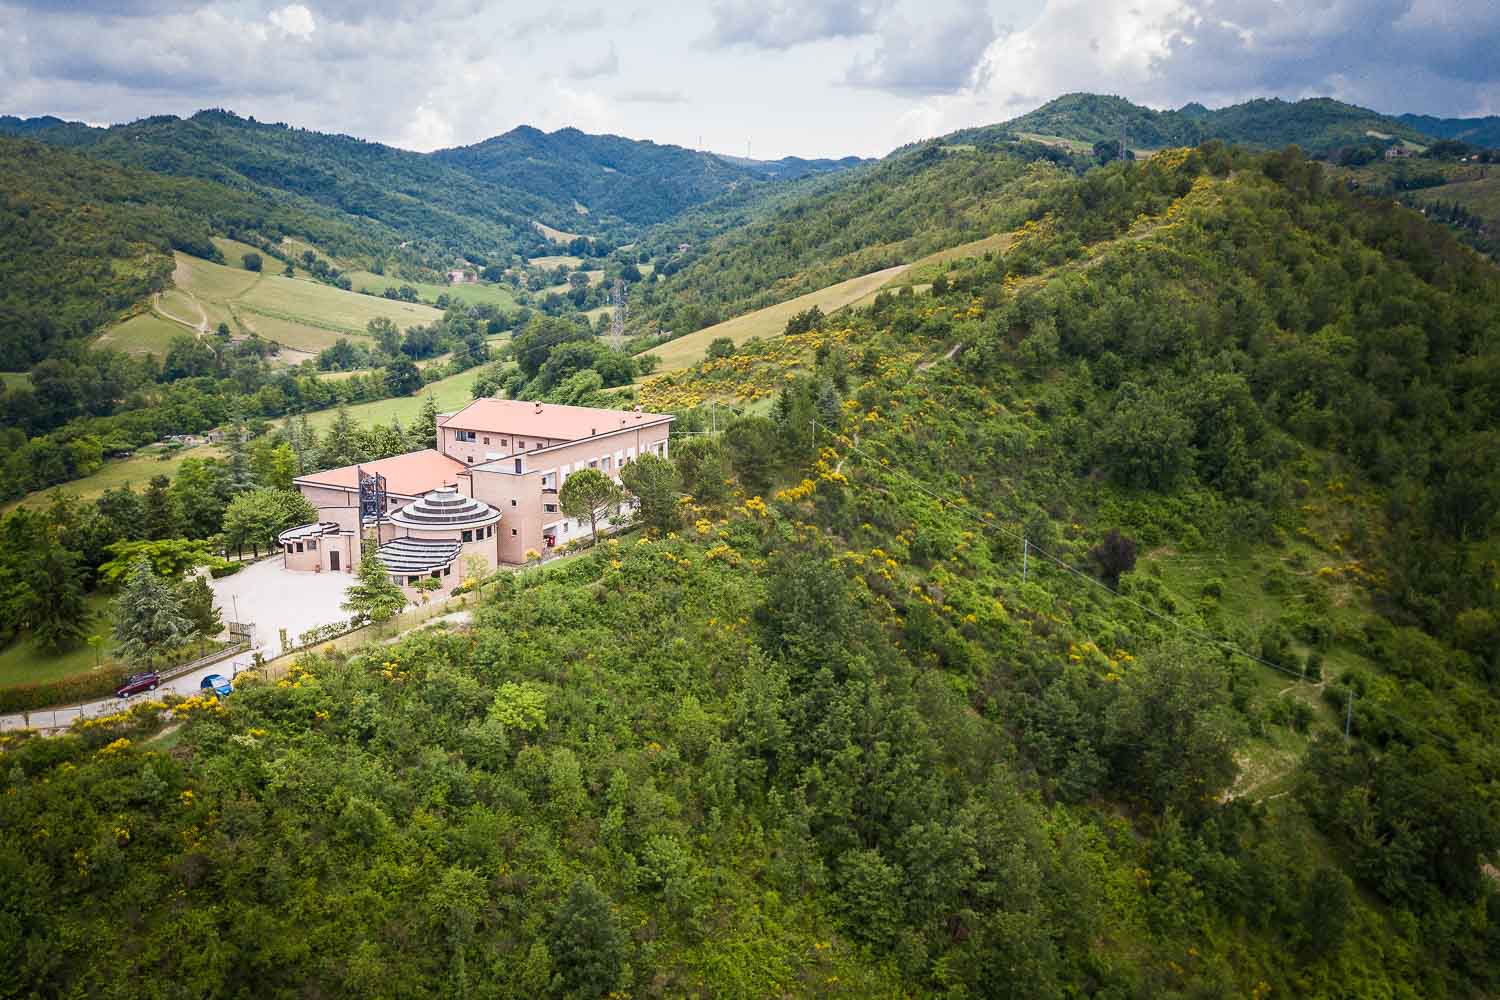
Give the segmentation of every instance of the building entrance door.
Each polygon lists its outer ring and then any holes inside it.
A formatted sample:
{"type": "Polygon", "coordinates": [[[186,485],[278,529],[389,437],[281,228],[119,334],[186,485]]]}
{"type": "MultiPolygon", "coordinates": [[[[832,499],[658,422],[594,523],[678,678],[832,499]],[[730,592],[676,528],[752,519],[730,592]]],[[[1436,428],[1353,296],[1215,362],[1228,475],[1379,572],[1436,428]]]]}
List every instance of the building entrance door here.
{"type": "Polygon", "coordinates": [[[330,551],[329,555],[330,559],[330,569],[333,571],[340,571],[340,553],[337,551],[330,551]]]}

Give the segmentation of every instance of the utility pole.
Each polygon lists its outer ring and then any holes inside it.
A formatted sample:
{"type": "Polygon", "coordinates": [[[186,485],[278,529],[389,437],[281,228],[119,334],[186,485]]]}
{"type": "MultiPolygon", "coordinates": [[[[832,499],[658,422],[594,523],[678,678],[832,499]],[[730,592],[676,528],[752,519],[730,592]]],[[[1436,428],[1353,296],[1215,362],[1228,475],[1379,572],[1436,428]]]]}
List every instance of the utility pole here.
{"type": "Polygon", "coordinates": [[[1354,694],[1351,687],[1348,692],[1346,714],[1346,722],[1344,736],[1346,741],[1349,739],[1352,720],[1352,706],[1354,694]]]}
{"type": "Polygon", "coordinates": [[[1023,582],[1027,582],[1029,571],[1029,538],[1023,535],[1023,582]]]}
{"type": "Polygon", "coordinates": [[[625,322],[627,313],[626,290],[623,279],[616,277],[611,294],[611,298],[613,309],[611,321],[611,334],[614,348],[619,351],[623,346],[625,322]]]}

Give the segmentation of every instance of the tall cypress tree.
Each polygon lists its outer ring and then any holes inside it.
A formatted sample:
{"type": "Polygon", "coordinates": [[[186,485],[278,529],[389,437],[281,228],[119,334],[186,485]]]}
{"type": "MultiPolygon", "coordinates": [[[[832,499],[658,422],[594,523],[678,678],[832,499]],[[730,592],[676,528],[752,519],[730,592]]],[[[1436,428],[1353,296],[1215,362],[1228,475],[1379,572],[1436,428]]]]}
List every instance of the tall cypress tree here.
{"type": "Polygon", "coordinates": [[[170,490],[170,479],[164,475],[157,475],[150,480],[142,501],[142,518],[145,539],[156,540],[178,537],[182,534],[181,516],[176,500],[170,490]]]}

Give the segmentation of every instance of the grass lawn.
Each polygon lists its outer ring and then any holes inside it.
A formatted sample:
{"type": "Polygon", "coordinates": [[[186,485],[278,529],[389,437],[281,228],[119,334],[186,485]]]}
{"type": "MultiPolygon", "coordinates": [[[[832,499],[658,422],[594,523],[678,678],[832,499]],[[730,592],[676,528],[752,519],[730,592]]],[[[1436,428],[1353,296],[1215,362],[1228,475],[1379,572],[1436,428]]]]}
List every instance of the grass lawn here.
{"type": "MultiPolygon", "coordinates": [[[[44,652],[38,648],[27,637],[6,645],[0,652],[0,686],[56,680],[95,669],[97,655],[95,649],[85,643],[57,653],[44,652]]],[[[108,663],[114,648],[114,641],[109,635],[112,619],[109,613],[112,603],[112,599],[100,594],[92,594],[86,599],[94,617],[89,627],[89,635],[99,634],[106,637],[101,651],[103,662],[108,663]]]]}
{"type": "Polygon", "coordinates": [[[663,361],[657,372],[669,372],[686,368],[703,359],[709,343],[720,337],[729,337],[737,346],[756,336],[767,338],[781,335],[789,319],[795,314],[817,305],[825,314],[857,301],[881,287],[906,269],[906,264],[890,268],[840,282],[817,291],[722,322],[650,349],[647,353],[656,354],[663,361]]]}
{"type": "Polygon", "coordinates": [[[165,451],[156,446],[149,446],[126,458],[107,461],[99,471],[87,477],[70,481],[47,490],[34,492],[5,506],[4,511],[20,506],[42,507],[50,503],[50,495],[55,490],[61,490],[85,499],[93,499],[108,489],[129,483],[138,490],[143,489],[150,478],[161,473],[173,478],[182,462],[191,457],[201,458],[222,457],[222,450],[214,446],[202,446],[165,451]]]}

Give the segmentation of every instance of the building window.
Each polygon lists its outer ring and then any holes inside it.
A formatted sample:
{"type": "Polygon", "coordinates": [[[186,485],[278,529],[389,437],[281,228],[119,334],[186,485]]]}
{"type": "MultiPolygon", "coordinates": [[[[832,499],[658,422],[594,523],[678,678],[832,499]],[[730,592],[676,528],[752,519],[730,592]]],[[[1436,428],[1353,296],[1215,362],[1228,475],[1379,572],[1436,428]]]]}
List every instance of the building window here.
{"type": "Polygon", "coordinates": [[[419,582],[420,578],[419,576],[413,575],[407,577],[407,582],[409,586],[415,586],[419,582]]]}
{"type": "Polygon", "coordinates": [[[486,445],[490,445],[491,441],[490,437],[485,436],[483,440],[486,445]]]}
{"type": "Polygon", "coordinates": [[[607,456],[602,459],[602,469],[607,472],[611,469],[611,458],[607,456]]]}
{"type": "Polygon", "coordinates": [[[318,542],[315,540],[311,540],[306,543],[308,551],[316,551],[318,548],[318,542]]]}
{"type": "Polygon", "coordinates": [[[462,533],[462,541],[467,543],[473,541],[473,530],[464,530],[462,533]]]}
{"type": "Polygon", "coordinates": [[[435,579],[439,579],[444,572],[436,569],[430,572],[431,578],[435,579]]]}
{"type": "Polygon", "coordinates": [[[477,438],[475,432],[467,430],[458,430],[455,432],[457,441],[464,442],[474,442],[477,438]]]}
{"type": "Polygon", "coordinates": [[[493,537],[494,531],[494,526],[492,525],[486,529],[486,537],[493,537]]]}
{"type": "Polygon", "coordinates": [[[588,464],[589,468],[597,469],[599,464],[597,460],[591,460],[588,464]]]}
{"type": "Polygon", "coordinates": [[[303,544],[299,542],[295,544],[295,551],[301,553],[299,552],[303,552],[303,544]]]}
{"type": "Polygon", "coordinates": [[[473,456],[467,456],[464,461],[468,464],[473,464],[474,460],[473,456]]]}
{"type": "Polygon", "coordinates": [[[508,440],[502,438],[500,442],[500,447],[509,447],[508,440]]]}
{"type": "Polygon", "coordinates": [[[449,566],[445,566],[442,571],[442,575],[446,577],[447,576],[451,575],[451,565],[449,566]]]}
{"type": "Polygon", "coordinates": [[[517,529],[512,528],[511,530],[511,534],[514,538],[518,534],[517,529]]]}
{"type": "Polygon", "coordinates": [[[558,505],[556,504],[549,503],[544,505],[544,512],[551,513],[556,513],[558,510],[558,505]]]}
{"type": "Polygon", "coordinates": [[[514,498],[510,499],[510,504],[513,508],[518,506],[518,501],[514,498]]]}
{"type": "Polygon", "coordinates": [[[526,442],[523,440],[518,440],[517,445],[519,449],[526,449],[526,442]]]}

